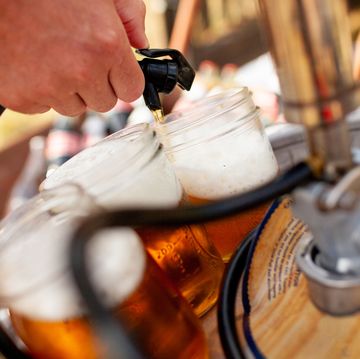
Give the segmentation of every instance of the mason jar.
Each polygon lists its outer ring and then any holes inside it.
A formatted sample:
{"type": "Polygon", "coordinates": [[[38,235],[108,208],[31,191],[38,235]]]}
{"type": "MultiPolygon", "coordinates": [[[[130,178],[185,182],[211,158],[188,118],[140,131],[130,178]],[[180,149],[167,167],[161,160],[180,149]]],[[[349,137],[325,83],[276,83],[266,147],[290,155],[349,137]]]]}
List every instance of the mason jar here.
{"type": "MultiPolygon", "coordinates": [[[[58,188],[44,191],[10,214],[0,225],[0,306],[8,309],[14,331],[23,342],[32,357],[42,359],[56,359],[65,358],[92,359],[104,357],[105,351],[92,329],[85,307],[73,282],[69,266],[69,243],[72,234],[80,219],[99,209],[91,197],[87,196],[79,186],[69,184],[58,188]]],[[[102,230],[95,235],[87,247],[88,267],[91,281],[100,295],[102,301],[112,312],[115,318],[120,319],[128,334],[142,349],[147,358],[183,358],[204,359],[208,358],[205,337],[198,319],[189,306],[164,273],[146,252],[140,238],[135,231],[129,228],[102,230]]]]}
{"type": "MultiPolygon", "coordinates": [[[[253,102],[249,90],[245,88],[231,89],[196,102],[189,108],[169,114],[161,124],[156,124],[156,130],[168,157],[190,201],[197,204],[210,202],[254,189],[272,180],[278,174],[278,167],[274,154],[259,117],[259,110],[253,102]]],[[[235,249],[252,229],[259,224],[267,208],[266,204],[255,209],[221,220],[213,221],[205,224],[206,233],[215,245],[226,263],[235,249]]]]}
{"type": "MultiPolygon", "coordinates": [[[[183,202],[183,190],[169,162],[166,157],[155,133],[147,124],[141,124],[119,131],[93,146],[86,149],[67,162],[44,181],[42,188],[49,189],[69,181],[77,183],[88,193],[94,197],[97,204],[107,209],[116,208],[147,208],[151,207],[168,208],[180,206],[183,202]]],[[[192,306],[197,315],[202,315],[213,306],[216,302],[224,265],[220,256],[211,241],[207,237],[203,226],[189,225],[175,228],[158,228],[142,227],[136,229],[143,241],[148,252],[174,283],[192,306]]]]}

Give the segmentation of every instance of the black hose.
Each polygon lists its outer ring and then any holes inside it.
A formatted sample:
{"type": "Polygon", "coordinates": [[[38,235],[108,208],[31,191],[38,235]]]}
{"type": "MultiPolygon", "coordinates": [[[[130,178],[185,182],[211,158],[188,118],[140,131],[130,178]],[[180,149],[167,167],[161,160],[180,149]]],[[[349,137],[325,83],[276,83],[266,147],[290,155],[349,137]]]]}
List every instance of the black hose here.
{"type": "Polygon", "coordinates": [[[257,227],[245,238],[241,244],[233,254],[223,278],[218,303],[217,318],[219,335],[224,352],[227,359],[242,359],[246,357],[243,354],[237,333],[236,324],[236,300],[239,284],[247,263],[247,259],[251,243],[256,237],[257,231],[257,227]]]}
{"type": "Polygon", "coordinates": [[[89,310],[89,317],[101,342],[106,350],[108,354],[105,358],[114,359],[147,359],[140,351],[138,343],[134,343],[127,334],[119,319],[115,319],[98,298],[91,283],[88,278],[85,259],[78,259],[78,255],[83,256],[88,239],[82,240],[78,238],[72,241],[72,247],[71,254],[72,269],[75,280],[83,299],[89,310]]]}
{"type": "MultiPolygon", "coordinates": [[[[301,184],[308,182],[313,178],[311,170],[307,164],[301,163],[291,169],[283,175],[269,183],[247,193],[220,200],[207,205],[187,206],[171,209],[131,209],[129,210],[123,209],[107,211],[90,216],[83,224],[75,236],[76,237],[81,236],[81,239],[74,239],[74,246],[72,256],[74,260],[77,252],[76,243],[86,239],[87,236],[91,236],[98,230],[105,227],[135,226],[179,226],[189,224],[196,224],[223,218],[253,208],[277,198],[291,191],[301,184]]],[[[76,261],[80,259],[76,255],[76,261]]]]}
{"type": "Polygon", "coordinates": [[[0,351],[2,355],[6,358],[13,359],[31,359],[32,357],[27,354],[23,352],[14,344],[12,340],[0,324],[0,351]]]}
{"type": "Polygon", "coordinates": [[[243,211],[248,210],[292,191],[296,187],[311,180],[312,176],[311,170],[307,164],[301,163],[270,183],[248,193],[215,202],[211,204],[199,206],[192,206],[173,209],[157,209],[137,210],[139,209],[106,211],[95,215],[89,216],[78,229],[72,238],[70,252],[70,265],[75,282],[89,311],[89,315],[98,331],[101,339],[107,344],[112,354],[111,358],[120,357],[122,352],[122,358],[139,358],[139,354],[132,343],[127,341],[124,330],[102,303],[98,297],[89,279],[85,253],[86,246],[96,232],[107,227],[113,227],[128,226],[133,227],[140,226],[175,226],[200,223],[222,218],[243,211]],[[130,355],[126,356],[124,349],[126,341],[130,355]]]}

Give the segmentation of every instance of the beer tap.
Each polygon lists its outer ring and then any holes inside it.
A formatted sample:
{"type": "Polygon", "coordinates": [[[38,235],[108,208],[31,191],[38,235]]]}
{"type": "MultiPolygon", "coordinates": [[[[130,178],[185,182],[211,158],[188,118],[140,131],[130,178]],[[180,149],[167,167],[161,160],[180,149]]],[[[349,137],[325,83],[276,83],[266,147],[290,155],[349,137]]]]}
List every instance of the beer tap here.
{"type": "Polygon", "coordinates": [[[162,107],[159,95],[159,93],[163,93],[168,94],[178,85],[181,89],[189,91],[192,85],[195,76],[195,72],[184,56],[178,51],[178,50],[172,49],[140,49],[135,52],[145,57],[138,62],[145,76],[145,86],[143,95],[146,105],[152,112],[161,111],[162,116],[162,107]],[[170,57],[170,59],[158,59],[161,57],[170,57]]]}
{"type": "MultiPolygon", "coordinates": [[[[143,94],[146,106],[153,112],[160,111],[162,112],[162,106],[159,95],[161,93],[168,94],[172,92],[177,84],[181,89],[189,91],[191,88],[196,73],[182,53],[175,49],[165,48],[167,49],[140,49],[136,50],[136,53],[143,56],[144,58],[138,61],[145,78],[145,86],[143,94]],[[169,57],[165,59],[158,59],[163,57],[169,57]]],[[[0,116],[5,109],[4,107],[0,105],[0,116]]]]}

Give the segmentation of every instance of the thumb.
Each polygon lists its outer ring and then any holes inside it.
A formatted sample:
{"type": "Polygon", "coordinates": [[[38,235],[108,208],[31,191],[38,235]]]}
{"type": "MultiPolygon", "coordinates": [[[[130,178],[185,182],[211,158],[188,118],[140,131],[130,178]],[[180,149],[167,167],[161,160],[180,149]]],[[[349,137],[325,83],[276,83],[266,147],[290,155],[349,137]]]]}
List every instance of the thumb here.
{"type": "Polygon", "coordinates": [[[130,43],[133,47],[138,48],[148,48],[149,46],[148,40],[145,33],[145,20],[146,8],[144,2],[141,0],[114,0],[117,12],[122,22],[127,34],[130,43]]]}

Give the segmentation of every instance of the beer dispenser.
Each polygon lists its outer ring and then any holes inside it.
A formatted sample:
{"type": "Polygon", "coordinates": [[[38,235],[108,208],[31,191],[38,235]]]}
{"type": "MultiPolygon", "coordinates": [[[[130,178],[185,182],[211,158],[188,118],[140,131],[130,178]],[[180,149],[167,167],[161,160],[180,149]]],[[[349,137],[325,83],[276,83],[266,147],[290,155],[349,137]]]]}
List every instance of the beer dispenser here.
{"type": "MultiPolygon", "coordinates": [[[[155,226],[173,226],[214,220],[248,209],[285,194],[291,194],[294,200],[292,208],[295,214],[309,225],[314,238],[301,244],[298,254],[298,264],[308,281],[310,297],[318,308],[332,315],[339,316],[357,312],[360,308],[360,267],[359,208],[360,170],[353,158],[345,116],[360,104],[360,85],[354,81],[351,75],[351,45],[345,0],[292,0],[286,1],[260,0],[266,32],[269,36],[270,49],[279,74],[286,118],[291,122],[302,123],[306,130],[310,155],[307,161],[299,164],[268,184],[250,192],[205,205],[173,209],[137,209],[105,211],[87,218],[73,236],[70,257],[73,276],[96,327],[103,334],[101,338],[110,350],[109,358],[124,358],[122,340],[124,333],[101,302],[89,279],[87,268],[86,247],[96,232],[107,227],[150,225],[155,226]]],[[[244,358],[235,323],[235,297],[246,260],[247,253],[254,236],[253,232],[234,254],[224,278],[218,309],[218,325],[223,348],[227,358],[244,358]]],[[[180,70],[176,75],[175,67],[187,66],[176,53],[142,50],[142,54],[148,57],[170,55],[173,60],[168,60],[162,65],[159,60],[150,59],[140,63],[148,83],[145,92],[150,109],[158,111],[161,107],[157,92],[168,92],[177,82],[183,87],[192,86],[185,70],[185,80],[180,70]],[[162,78],[161,82],[156,81],[157,76],[162,78]],[[170,79],[168,86],[167,75],[170,79]]],[[[138,351],[133,351],[127,358],[140,357],[138,351]]]]}

